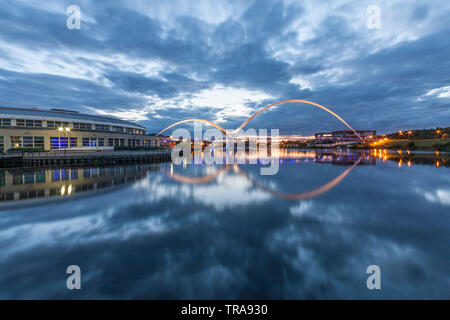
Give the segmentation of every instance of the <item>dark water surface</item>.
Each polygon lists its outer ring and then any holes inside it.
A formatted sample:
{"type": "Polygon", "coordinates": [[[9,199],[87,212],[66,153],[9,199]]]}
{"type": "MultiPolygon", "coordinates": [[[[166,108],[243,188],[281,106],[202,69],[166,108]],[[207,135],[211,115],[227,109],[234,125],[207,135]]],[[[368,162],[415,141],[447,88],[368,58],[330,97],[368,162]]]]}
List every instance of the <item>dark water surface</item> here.
{"type": "Polygon", "coordinates": [[[278,175],[260,176],[260,165],[244,164],[237,166],[204,165],[140,164],[120,167],[23,170],[0,170],[0,298],[194,298],[270,298],[274,299],[359,298],[450,298],[450,157],[442,154],[410,154],[406,152],[354,154],[347,151],[283,151],[278,175]],[[68,290],[66,268],[70,265],[79,265],[82,273],[82,290],[68,290]],[[370,264],[381,267],[381,290],[368,290],[366,269],[370,264]]]}

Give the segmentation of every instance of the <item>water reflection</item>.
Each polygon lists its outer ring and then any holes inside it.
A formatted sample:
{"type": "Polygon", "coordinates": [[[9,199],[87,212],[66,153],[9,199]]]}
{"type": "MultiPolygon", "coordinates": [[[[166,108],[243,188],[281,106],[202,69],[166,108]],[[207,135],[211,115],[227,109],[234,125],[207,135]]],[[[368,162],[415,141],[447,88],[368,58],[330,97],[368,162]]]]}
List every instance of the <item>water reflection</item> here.
{"type": "MultiPolygon", "coordinates": [[[[178,182],[190,184],[200,184],[209,183],[231,169],[245,177],[255,186],[277,197],[286,199],[295,200],[305,199],[317,196],[336,186],[352,171],[355,166],[366,165],[375,165],[380,162],[392,161],[397,163],[399,167],[423,164],[432,165],[437,167],[450,165],[448,153],[421,153],[399,150],[395,151],[376,149],[370,151],[330,150],[300,150],[280,149],[276,153],[263,157],[257,152],[237,152],[231,164],[227,164],[207,175],[191,176],[175,172],[172,164],[169,170],[162,166],[162,172],[178,182]],[[330,177],[329,181],[316,189],[304,192],[286,194],[273,189],[259,182],[238,165],[259,164],[266,164],[274,157],[279,158],[280,165],[291,163],[321,163],[344,166],[348,166],[348,169],[342,172],[336,177],[330,177]]],[[[160,165],[138,165],[83,168],[63,168],[31,169],[27,170],[19,169],[12,169],[0,170],[0,203],[8,203],[21,200],[44,199],[92,193],[101,190],[128,184],[144,178],[150,170],[160,170],[160,165]]],[[[182,169],[186,169],[187,164],[184,160],[182,169]]],[[[200,159],[204,160],[204,153],[200,153],[200,159]]],[[[195,166],[193,157],[191,164],[195,166]]],[[[226,163],[225,156],[222,163],[226,163]]]]}
{"type": "Polygon", "coordinates": [[[94,192],[103,191],[113,188],[132,183],[145,177],[150,170],[158,170],[159,166],[154,164],[136,165],[127,166],[68,168],[26,169],[12,169],[0,170],[0,203],[8,203],[12,201],[29,200],[42,200],[60,197],[71,197],[94,192]]]}
{"type": "MultiPolygon", "coordinates": [[[[447,155],[386,152],[361,152],[346,150],[281,150],[280,169],[276,176],[259,176],[260,164],[229,165],[185,165],[174,166],[165,162],[156,167],[137,165],[133,168],[78,168],[72,180],[72,168],[44,169],[45,173],[10,170],[0,192],[10,192],[11,188],[28,188],[27,192],[49,185],[55,185],[57,195],[43,199],[77,199],[73,201],[40,202],[37,206],[0,210],[0,298],[44,298],[91,299],[140,298],[211,299],[238,298],[245,299],[396,298],[450,298],[450,214],[450,179],[447,155]],[[129,177],[132,182],[105,189],[111,192],[85,191],[91,197],[76,197],[77,183],[85,178],[97,183],[108,176],[108,169],[116,172],[111,179],[129,177]],[[284,194],[306,192],[320,187],[354,166],[352,170],[338,185],[314,198],[286,201],[265,189],[284,194]],[[82,291],[71,291],[66,288],[66,267],[73,263],[82,268],[82,291]],[[372,264],[380,265],[382,272],[382,291],[368,290],[366,286],[366,267],[372,264]],[[214,178],[202,183],[191,183],[206,176],[214,178]],[[173,180],[171,174],[187,177],[185,181],[173,180]],[[72,186],[71,196],[67,196],[70,182],[72,186]],[[443,164],[436,168],[435,160],[443,164]]],[[[8,201],[19,204],[28,200],[8,201]]]]}

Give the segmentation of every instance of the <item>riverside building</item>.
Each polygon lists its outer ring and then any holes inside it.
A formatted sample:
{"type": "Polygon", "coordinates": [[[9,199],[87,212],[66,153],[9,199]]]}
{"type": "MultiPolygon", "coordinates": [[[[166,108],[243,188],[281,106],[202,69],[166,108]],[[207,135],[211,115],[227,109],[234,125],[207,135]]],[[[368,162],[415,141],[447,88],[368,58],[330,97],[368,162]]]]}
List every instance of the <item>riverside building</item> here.
{"type": "Polygon", "coordinates": [[[145,127],[135,123],[108,116],[91,115],[63,109],[49,109],[0,107],[0,152],[6,152],[11,149],[36,150],[48,150],[71,149],[75,150],[92,149],[114,149],[114,147],[155,147],[160,145],[159,140],[156,136],[146,135],[145,127]]]}

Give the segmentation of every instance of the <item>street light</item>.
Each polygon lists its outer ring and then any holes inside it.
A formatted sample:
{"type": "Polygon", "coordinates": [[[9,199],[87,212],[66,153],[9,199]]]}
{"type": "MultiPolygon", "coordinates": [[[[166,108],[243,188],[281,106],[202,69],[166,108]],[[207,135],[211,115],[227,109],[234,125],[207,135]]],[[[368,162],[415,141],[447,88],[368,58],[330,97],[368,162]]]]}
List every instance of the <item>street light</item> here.
{"type": "MultiPolygon", "coordinates": [[[[58,131],[63,132],[64,132],[64,135],[63,136],[65,141],[66,136],[66,132],[70,132],[70,127],[58,127],[58,131]]],[[[69,142],[67,139],[67,143],[66,148],[69,146],[69,142]]]]}

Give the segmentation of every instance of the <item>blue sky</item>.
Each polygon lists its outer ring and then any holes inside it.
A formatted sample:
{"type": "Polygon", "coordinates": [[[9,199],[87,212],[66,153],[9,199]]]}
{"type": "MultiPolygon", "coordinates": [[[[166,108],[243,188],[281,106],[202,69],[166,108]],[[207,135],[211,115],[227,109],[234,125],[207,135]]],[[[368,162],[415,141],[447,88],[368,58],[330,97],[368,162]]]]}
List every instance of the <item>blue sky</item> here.
{"type": "MultiPolygon", "coordinates": [[[[226,128],[234,129],[252,113],[269,104],[283,99],[307,99],[329,107],[356,128],[371,128],[386,132],[400,129],[450,126],[450,1],[436,1],[201,1],[16,1],[1,1],[0,22],[0,105],[50,108],[55,107],[77,110],[81,112],[106,114],[137,121],[155,132],[181,119],[201,118],[213,121],[226,128]],[[66,9],[71,3],[81,8],[81,30],[68,30],[66,9]],[[381,11],[381,29],[368,29],[366,23],[369,16],[366,11],[368,5],[377,5],[381,11]]],[[[344,128],[342,124],[326,113],[307,105],[291,104],[270,109],[250,123],[253,128],[280,128],[282,134],[309,134],[319,131],[344,128]]]]}

